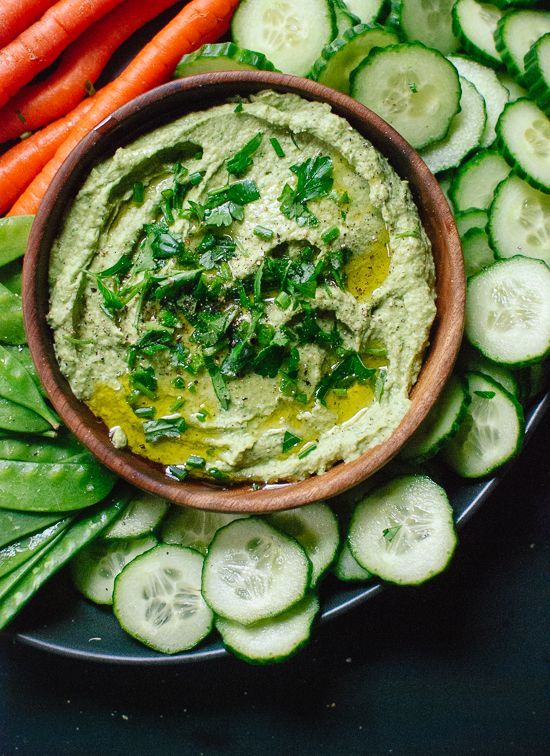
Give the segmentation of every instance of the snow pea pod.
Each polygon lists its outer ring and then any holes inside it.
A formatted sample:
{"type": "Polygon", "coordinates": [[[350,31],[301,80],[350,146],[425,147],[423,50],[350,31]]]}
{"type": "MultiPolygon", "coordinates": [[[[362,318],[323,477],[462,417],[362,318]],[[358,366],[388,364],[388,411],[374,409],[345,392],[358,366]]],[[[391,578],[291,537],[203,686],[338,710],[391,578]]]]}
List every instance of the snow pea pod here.
{"type": "Polygon", "coordinates": [[[2,578],[0,578],[0,606],[3,598],[9,594],[11,590],[23,576],[30,572],[34,565],[43,559],[45,555],[64,535],[64,531],[62,531],[28,559],[15,569],[2,578]]]}
{"type": "MultiPolygon", "coordinates": [[[[62,567],[86,544],[102,532],[109,523],[113,521],[121,513],[129,499],[130,494],[128,488],[123,488],[114,493],[107,502],[102,504],[91,513],[85,513],[59,537],[52,546],[48,548],[43,558],[39,558],[28,572],[15,582],[5,594],[0,604],[0,629],[4,628],[48,579],[62,567]]],[[[3,590],[0,585],[0,595],[3,590]]]]}
{"type": "Polygon", "coordinates": [[[41,433],[51,429],[50,424],[45,420],[33,411],[7,399],[0,397],[0,429],[18,433],[41,433]]]}
{"type": "Polygon", "coordinates": [[[0,459],[34,462],[58,462],[65,461],[87,452],[76,440],[64,432],[59,439],[52,440],[48,439],[38,440],[32,436],[8,436],[0,439],[0,459]]]}
{"type": "Polygon", "coordinates": [[[47,395],[41,383],[28,347],[23,345],[13,345],[3,344],[4,348],[16,359],[19,361],[31,376],[39,391],[45,398],[47,395]]]}
{"type": "Polygon", "coordinates": [[[0,578],[5,576],[25,562],[71,523],[71,518],[65,518],[50,526],[41,531],[11,543],[0,549],[0,578]]]}
{"type": "Polygon", "coordinates": [[[7,287],[0,283],[0,341],[10,344],[26,344],[26,337],[23,324],[22,307],[22,302],[20,296],[10,291],[7,287]]]}
{"type": "Polygon", "coordinates": [[[85,461],[81,456],[70,461],[50,463],[28,462],[13,460],[0,460],[0,507],[22,511],[51,512],[63,512],[91,506],[106,496],[114,486],[115,476],[90,455],[86,454],[85,461]]]}
{"type": "Polygon", "coordinates": [[[22,292],[22,267],[18,260],[0,268],[0,282],[11,292],[20,296],[22,292]]]}
{"type": "Polygon", "coordinates": [[[0,548],[8,544],[44,529],[57,522],[61,519],[62,515],[56,513],[52,514],[45,514],[30,512],[25,512],[6,510],[0,510],[0,548]]]}
{"type": "Polygon", "coordinates": [[[11,216],[7,218],[0,219],[0,266],[8,263],[20,257],[24,254],[26,248],[27,242],[34,216],[30,215],[22,215],[18,216],[11,216]]]}
{"type": "Polygon", "coordinates": [[[59,420],[53,411],[48,406],[41,395],[32,377],[22,364],[11,352],[0,345],[0,396],[30,409],[45,419],[54,428],[59,427],[59,420]]]}

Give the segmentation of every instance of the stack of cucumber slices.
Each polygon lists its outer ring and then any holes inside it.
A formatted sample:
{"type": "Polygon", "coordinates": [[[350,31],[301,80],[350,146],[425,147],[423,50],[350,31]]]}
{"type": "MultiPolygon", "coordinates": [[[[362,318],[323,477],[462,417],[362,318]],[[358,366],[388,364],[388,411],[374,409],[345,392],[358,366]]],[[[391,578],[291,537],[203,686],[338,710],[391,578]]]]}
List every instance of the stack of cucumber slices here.
{"type": "Polygon", "coordinates": [[[180,60],[175,76],[223,70],[278,70],[311,78],[358,99],[386,119],[419,150],[448,197],[462,241],[468,282],[465,339],[455,372],[430,415],[394,462],[354,494],[263,517],[225,514],[174,507],[157,498],[120,487],[108,494],[115,480],[63,431],[43,399],[25,342],[21,313],[19,257],[23,252],[31,218],[0,220],[0,470],[4,478],[0,500],[0,627],[5,626],[53,573],[69,562],[75,587],[90,601],[110,606],[124,631],[156,651],[173,654],[195,647],[215,629],[230,652],[252,663],[266,663],[288,658],[307,642],[320,606],[318,591],[324,581],[364,582],[374,577],[400,585],[419,584],[444,570],[457,546],[452,507],[438,481],[449,478],[449,468],[463,478],[487,477],[520,451],[524,434],[524,408],[546,386],[550,333],[550,12],[543,0],[497,0],[493,5],[470,0],[368,0],[242,0],[234,17],[231,41],[204,47],[180,60]],[[40,483],[41,497],[29,496],[30,475],[40,483]]]}

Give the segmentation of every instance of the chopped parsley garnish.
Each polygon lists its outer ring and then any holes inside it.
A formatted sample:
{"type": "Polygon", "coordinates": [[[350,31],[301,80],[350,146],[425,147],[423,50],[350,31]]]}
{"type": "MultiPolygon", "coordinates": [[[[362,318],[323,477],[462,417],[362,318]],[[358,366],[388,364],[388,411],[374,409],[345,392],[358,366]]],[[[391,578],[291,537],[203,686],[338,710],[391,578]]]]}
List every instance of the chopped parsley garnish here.
{"type": "Polygon", "coordinates": [[[244,216],[244,206],[258,199],[260,194],[254,180],[247,179],[240,182],[236,182],[209,192],[205,205],[201,206],[196,203],[189,203],[193,212],[204,225],[214,227],[222,227],[231,225],[235,221],[243,222],[244,216]]]}
{"type": "Polygon", "coordinates": [[[186,461],[186,467],[196,469],[201,469],[205,467],[206,461],[204,457],[197,455],[190,455],[186,461]]]}
{"type": "Polygon", "coordinates": [[[401,528],[401,525],[391,527],[383,529],[383,536],[386,541],[392,542],[395,537],[401,528]]]}
{"type": "Polygon", "coordinates": [[[478,390],[474,391],[475,395],[485,399],[491,399],[495,397],[496,393],[493,391],[483,391],[478,390]]]}
{"type": "Polygon", "coordinates": [[[337,227],[331,227],[321,234],[321,238],[324,243],[329,244],[339,238],[340,234],[340,229],[337,227]]]}
{"type": "Polygon", "coordinates": [[[288,308],[291,304],[292,300],[291,296],[285,291],[281,291],[275,299],[275,304],[280,308],[284,310],[288,308]]]}
{"type": "Polygon", "coordinates": [[[380,402],[384,392],[385,383],[387,375],[387,371],[384,367],[378,370],[375,382],[374,389],[374,399],[376,402],[380,402]]]}
{"type": "Polygon", "coordinates": [[[317,448],[317,444],[313,443],[304,448],[298,455],[298,458],[301,459],[305,458],[317,448]]]}
{"type": "Polygon", "coordinates": [[[285,157],[285,153],[280,143],[276,137],[271,137],[270,142],[274,150],[276,155],[280,158],[284,158],[285,157]]]}
{"type": "Polygon", "coordinates": [[[153,418],[155,414],[155,408],[151,406],[146,406],[140,407],[135,408],[134,413],[137,417],[146,418],[153,418]]]}
{"type": "Polygon", "coordinates": [[[133,389],[148,397],[148,398],[155,399],[158,385],[153,366],[141,366],[129,372],[130,383],[133,389]]]}
{"type": "Polygon", "coordinates": [[[133,190],[132,195],[133,201],[137,204],[143,204],[145,194],[144,190],[144,186],[142,182],[135,182],[133,186],[133,190]]]}
{"type": "Polygon", "coordinates": [[[226,262],[236,255],[236,243],[228,236],[218,237],[211,233],[207,233],[203,238],[197,249],[199,255],[199,262],[207,271],[217,267],[222,262],[226,262]]]}
{"type": "Polygon", "coordinates": [[[288,431],[285,431],[282,444],[282,452],[285,453],[295,446],[302,442],[301,438],[288,431]]]}
{"type": "Polygon", "coordinates": [[[260,131],[230,158],[226,162],[226,167],[229,174],[239,178],[244,175],[251,166],[253,162],[252,157],[258,149],[262,141],[263,135],[260,131]]]}
{"type": "Polygon", "coordinates": [[[187,430],[187,425],[184,418],[179,415],[171,415],[158,418],[160,419],[147,421],[143,425],[143,429],[146,441],[150,443],[154,443],[166,438],[178,438],[187,430]]]}
{"type": "Polygon", "coordinates": [[[113,265],[97,274],[100,279],[116,276],[122,276],[129,271],[132,266],[132,259],[129,255],[123,254],[118,259],[113,265]]]}
{"type": "Polygon", "coordinates": [[[235,113],[239,113],[243,111],[243,104],[242,102],[238,102],[235,107],[234,110],[235,113]]]}
{"type": "Polygon", "coordinates": [[[260,225],[256,225],[252,232],[259,238],[267,241],[271,240],[274,236],[274,231],[271,229],[260,225]]]}
{"type": "Polygon", "coordinates": [[[315,392],[316,397],[322,404],[326,404],[326,397],[329,391],[334,388],[346,388],[357,382],[364,382],[372,379],[376,372],[376,370],[365,366],[361,358],[357,352],[350,352],[332,368],[331,372],[326,374],[321,380],[315,392]]]}
{"type": "Polygon", "coordinates": [[[330,156],[318,156],[308,159],[302,163],[291,166],[290,170],[298,177],[294,190],[287,182],[279,198],[281,211],[288,219],[293,219],[300,225],[318,225],[318,220],[305,204],[309,201],[327,196],[332,189],[333,181],[333,163],[330,156]]]}
{"type": "Polygon", "coordinates": [[[188,473],[186,469],[180,465],[171,465],[166,468],[166,474],[171,477],[179,481],[183,481],[187,477],[188,473]]]}

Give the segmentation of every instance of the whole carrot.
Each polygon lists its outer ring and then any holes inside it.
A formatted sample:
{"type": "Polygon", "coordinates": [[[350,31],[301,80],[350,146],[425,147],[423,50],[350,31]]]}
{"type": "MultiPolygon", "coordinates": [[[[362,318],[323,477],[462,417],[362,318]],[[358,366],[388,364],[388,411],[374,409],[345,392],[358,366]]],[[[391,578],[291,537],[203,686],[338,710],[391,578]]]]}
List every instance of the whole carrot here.
{"type": "Polygon", "coordinates": [[[4,46],[10,42],[39,18],[50,6],[54,4],[55,0],[2,0],[0,11],[0,47],[4,46]]]}
{"type": "Polygon", "coordinates": [[[83,137],[102,120],[131,99],[170,79],[181,56],[196,49],[205,43],[214,41],[228,29],[230,20],[239,0],[192,0],[176,17],[153,38],[119,76],[94,96],[94,106],[80,119],[56,153],[11,209],[8,215],[33,214],[37,211],[40,202],[57,171],[67,156],[83,137]]]}
{"type": "Polygon", "coordinates": [[[92,98],[87,98],[63,119],[58,120],[19,143],[0,156],[0,214],[4,213],[16,200],[53,156],[66,138],[70,130],[76,123],[92,106],[93,102],[92,98]]]}
{"type": "Polygon", "coordinates": [[[60,0],[48,9],[40,19],[33,24],[0,51],[0,106],[4,105],[7,101],[37,74],[51,64],[69,44],[77,38],[88,26],[96,21],[123,0],[60,0]]]}
{"type": "Polygon", "coordinates": [[[65,115],[81,101],[99,76],[114,51],[140,27],[176,3],[178,0],[125,0],[122,4],[110,12],[81,35],[62,55],[58,66],[53,74],[39,83],[26,86],[0,110],[0,143],[16,138],[26,131],[33,131],[65,115]]]}

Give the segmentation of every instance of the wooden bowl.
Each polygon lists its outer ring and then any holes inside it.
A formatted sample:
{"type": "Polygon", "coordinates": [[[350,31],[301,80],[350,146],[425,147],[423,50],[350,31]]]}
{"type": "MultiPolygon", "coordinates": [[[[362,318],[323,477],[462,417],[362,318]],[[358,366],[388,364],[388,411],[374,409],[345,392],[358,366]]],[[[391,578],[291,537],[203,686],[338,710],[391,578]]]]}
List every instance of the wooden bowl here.
{"type": "Polygon", "coordinates": [[[402,137],[378,116],[351,98],[312,81],[288,75],[257,71],[204,74],[168,83],[130,102],[101,123],[74,149],[61,168],[42,202],[31,231],[24,267],[24,314],[29,346],[39,374],[54,407],[67,426],[110,469],[136,486],[176,503],[204,509],[234,512],[266,512],[289,508],[331,497],[352,487],[374,473],[392,458],[421,423],[437,399],[452,369],[462,337],[464,314],[465,283],[461,248],[452,214],[436,180],[418,155],[402,137]],[[50,248],[62,225],[64,213],[94,165],[140,135],[191,111],[203,109],[237,95],[246,96],[267,88],[297,94],[309,100],[326,102],[382,153],[401,177],[409,182],[424,226],[432,244],[437,280],[437,313],[422,370],[412,392],[410,409],[392,435],[351,462],[337,464],[325,473],[297,482],[271,485],[255,490],[249,485],[222,486],[196,480],[177,482],[166,477],[162,466],[126,450],[117,450],[111,444],[106,426],[73,394],[56,361],[51,332],[46,319],[49,304],[48,273],[50,248]]]}

